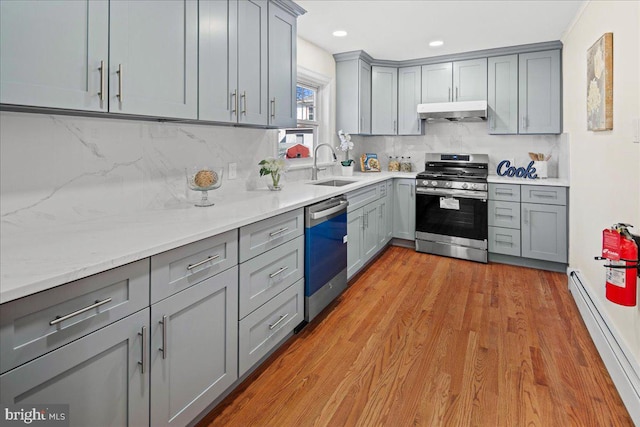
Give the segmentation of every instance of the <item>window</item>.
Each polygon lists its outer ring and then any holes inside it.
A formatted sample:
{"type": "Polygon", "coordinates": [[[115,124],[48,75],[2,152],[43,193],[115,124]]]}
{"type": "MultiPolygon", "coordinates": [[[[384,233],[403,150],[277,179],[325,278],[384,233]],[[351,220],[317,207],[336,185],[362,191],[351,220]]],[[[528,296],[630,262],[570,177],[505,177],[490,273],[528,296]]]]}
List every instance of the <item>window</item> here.
{"type": "MultiPolygon", "coordinates": [[[[290,165],[294,167],[307,167],[311,165],[316,145],[329,135],[328,124],[329,109],[330,79],[313,71],[298,67],[298,80],[296,90],[297,116],[297,128],[279,129],[278,142],[278,155],[291,161],[290,165]]],[[[330,150],[321,150],[318,161],[330,161],[330,150]]]]}

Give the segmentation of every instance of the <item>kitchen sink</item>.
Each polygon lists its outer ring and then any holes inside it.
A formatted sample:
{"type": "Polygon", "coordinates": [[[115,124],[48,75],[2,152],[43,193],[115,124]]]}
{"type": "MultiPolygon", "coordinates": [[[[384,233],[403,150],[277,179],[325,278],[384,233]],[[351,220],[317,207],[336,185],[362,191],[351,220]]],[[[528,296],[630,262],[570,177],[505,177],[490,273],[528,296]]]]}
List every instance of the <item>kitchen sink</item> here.
{"type": "Polygon", "coordinates": [[[328,186],[339,187],[351,184],[356,182],[358,181],[348,180],[344,180],[334,179],[332,180],[309,183],[312,185],[317,185],[328,186]]]}

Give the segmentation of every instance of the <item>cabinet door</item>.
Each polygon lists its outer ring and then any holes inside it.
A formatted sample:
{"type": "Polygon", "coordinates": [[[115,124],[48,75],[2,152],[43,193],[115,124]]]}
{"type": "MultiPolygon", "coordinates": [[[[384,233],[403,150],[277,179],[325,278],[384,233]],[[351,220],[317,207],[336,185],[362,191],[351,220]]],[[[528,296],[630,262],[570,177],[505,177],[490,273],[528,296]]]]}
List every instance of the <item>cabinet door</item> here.
{"type": "Polygon", "coordinates": [[[69,425],[81,427],[88,426],[112,427],[149,425],[149,352],[143,349],[143,343],[147,343],[149,315],[149,309],[145,309],[12,370],[0,376],[0,401],[4,404],[69,404],[69,425]]]}
{"type": "Polygon", "coordinates": [[[386,210],[387,210],[385,218],[386,222],[386,235],[385,244],[390,241],[393,237],[393,217],[394,195],[394,186],[393,184],[394,180],[388,180],[386,183],[387,189],[386,210]]]}
{"type": "Polygon", "coordinates": [[[379,249],[385,246],[389,241],[391,237],[392,224],[389,217],[393,214],[390,208],[392,204],[392,196],[388,196],[380,199],[378,209],[378,247],[379,249]]]}
{"type": "Polygon", "coordinates": [[[363,208],[364,222],[364,235],[363,242],[364,262],[367,262],[377,251],[379,247],[378,231],[379,213],[379,201],[367,205],[363,208]]]}
{"type": "Polygon", "coordinates": [[[519,55],[519,98],[520,134],[556,134],[561,133],[561,91],[560,50],[555,50],[523,54],[519,55]]]}
{"type": "Polygon", "coordinates": [[[225,122],[237,122],[237,39],[237,2],[213,0],[199,0],[199,7],[199,114],[198,119],[225,122]]]}
{"type": "Polygon", "coordinates": [[[567,227],[566,206],[523,203],[521,204],[522,236],[522,248],[521,252],[523,257],[538,259],[563,263],[567,263],[567,227]]]}
{"type": "Polygon", "coordinates": [[[518,55],[510,55],[506,56],[488,58],[488,95],[487,99],[488,107],[488,125],[490,134],[516,134],[518,131],[518,55]]]}
{"type": "Polygon", "coordinates": [[[382,67],[372,66],[372,104],[371,111],[372,117],[371,132],[375,135],[395,135],[397,131],[398,103],[398,69],[390,67],[382,67]]]}
{"type": "Polygon", "coordinates": [[[352,277],[363,265],[364,261],[363,245],[364,223],[363,207],[347,213],[347,233],[348,237],[347,246],[347,274],[348,278],[352,277]]]}
{"type": "Polygon", "coordinates": [[[359,134],[371,134],[371,87],[372,81],[371,70],[371,66],[362,60],[359,60],[359,90],[360,94],[359,99],[359,105],[360,125],[359,134]]]}
{"type": "Polygon", "coordinates": [[[487,100],[487,58],[479,58],[481,59],[453,62],[453,69],[454,96],[453,100],[457,102],[487,100]]]}
{"type": "Polygon", "coordinates": [[[193,0],[154,0],[140,1],[129,0],[110,2],[110,36],[109,111],[119,113],[193,119],[197,118],[198,28],[198,15],[197,2],[193,0]]]}
{"type": "Polygon", "coordinates": [[[296,18],[273,3],[270,3],[268,29],[269,33],[268,44],[268,65],[269,115],[269,125],[280,127],[296,127],[297,123],[296,96],[297,73],[296,50],[296,18]]]}
{"type": "Polygon", "coordinates": [[[0,2],[0,103],[81,110],[107,111],[106,85],[108,58],[108,2],[104,0],[69,0],[56,2],[48,1],[41,2],[5,1],[0,2]],[[101,70],[101,62],[105,68],[101,70]]]}
{"type": "Polygon", "coordinates": [[[422,121],[418,118],[417,111],[417,105],[421,103],[421,66],[399,68],[398,73],[398,135],[418,135],[422,134],[422,121]]]}
{"type": "Polygon", "coordinates": [[[415,240],[415,180],[411,179],[396,179],[394,182],[394,200],[393,223],[393,237],[410,240],[415,240]]]}
{"type": "Polygon", "coordinates": [[[238,104],[238,123],[267,125],[267,65],[267,0],[236,0],[238,5],[237,36],[238,104]]]}
{"type": "Polygon", "coordinates": [[[449,63],[435,64],[422,66],[422,91],[421,102],[426,103],[449,102],[453,100],[452,89],[452,70],[453,65],[450,61],[449,63]]]}
{"type": "Polygon", "coordinates": [[[151,386],[153,390],[151,397],[151,426],[174,425],[186,425],[232,384],[237,378],[238,314],[238,268],[234,267],[155,304],[151,308],[151,386]]]}

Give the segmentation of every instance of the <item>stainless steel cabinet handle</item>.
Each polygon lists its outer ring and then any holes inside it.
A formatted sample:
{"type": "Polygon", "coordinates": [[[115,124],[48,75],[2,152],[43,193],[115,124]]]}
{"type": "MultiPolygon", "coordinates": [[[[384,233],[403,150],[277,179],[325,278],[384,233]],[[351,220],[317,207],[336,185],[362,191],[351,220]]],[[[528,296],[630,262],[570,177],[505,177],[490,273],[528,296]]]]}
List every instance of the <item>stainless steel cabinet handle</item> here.
{"type": "Polygon", "coordinates": [[[529,222],[529,217],[528,219],[529,213],[528,209],[524,208],[523,209],[524,216],[523,220],[524,224],[528,224],[529,222]]]}
{"type": "Polygon", "coordinates": [[[237,115],[238,104],[237,95],[237,90],[234,90],[231,94],[232,99],[231,103],[232,107],[231,113],[237,115]]]}
{"type": "Polygon", "coordinates": [[[269,278],[273,278],[278,275],[287,270],[288,268],[288,266],[286,266],[281,268],[275,272],[270,274],[269,277],[269,278]]]}
{"type": "Polygon", "coordinates": [[[276,236],[288,230],[288,227],[284,227],[276,231],[270,233],[269,236],[272,237],[276,236]]]}
{"type": "Polygon", "coordinates": [[[497,195],[512,195],[514,194],[510,191],[502,191],[496,190],[495,193],[497,195]]]}
{"type": "Polygon", "coordinates": [[[209,257],[195,264],[190,264],[187,266],[187,270],[191,270],[200,266],[206,263],[216,259],[220,257],[220,254],[216,254],[216,255],[209,256],[209,257]]]}
{"type": "Polygon", "coordinates": [[[138,333],[138,335],[142,336],[142,351],[141,349],[142,356],[142,360],[138,363],[141,367],[141,374],[144,374],[146,371],[146,362],[148,358],[147,351],[148,353],[147,332],[147,327],[143,325],[141,332],[138,333]]]}
{"type": "Polygon", "coordinates": [[[550,198],[555,199],[556,197],[555,193],[548,194],[546,193],[538,193],[532,192],[531,195],[532,197],[541,198],[550,198]]]}
{"type": "Polygon", "coordinates": [[[163,346],[158,349],[162,352],[162,358],[165,359],[167,358],[167,317],[166,315],[162,317],[162,320],[158,322],[162,325],[162,345],[163,346]]]}
{"type": "Polygon", "coordinates": [[[123,69],[122,64],[119,64],[117,73],[118,75],[119,92],[116,96],[118,97],[120,103],[124,102],[123,101],[123,69]]]}
{"type": "Polygon", "coordinates": [[[269,329],[272,330],[280,323],[289,316],[289,313],[288,313],[284,315],[281,315],[278,321],[277,321],[273,324],[269,324],[269,329]]]}
{"type": "Polygon", "coordinates": [[[241,94],[242,105],[242,109],[241,114],[247,115],[246,114],[246,106],[247,102],[246,95],[246,91],[243,91],[242,96],[241,94]]]}
{"type": "Polygon", "coordinates": [[[104,101],[105,91],[105,75],[104,60],[101,60],[99,69],[100,73],[100,91],[98,92],[99,98],[101,102],[104,101]]]}
{"type": "Polygon", "coordinates": [[[395,119],[393,122],[393,132],[396,133],[397,129],[397,122],[395,119]]]}
{"type": "Polygon", "coordinates": [[[526,118],[523,114],[521,121],[522,125],[522,129],[526,129],[526,118]]]}
{"type": "Polygon", "coordinates": [[[501,244],[509,246],[513,246],[513,243],[511,241],[497,240],[494,242],[497,244],[501,244]]]}
{"type": "Polygon", "coordinates": [[[451,101],[452,100],[451,93],[451,87],[449,87],[448,90],[448,101],[451,101]]]}
{"type": "Polygon", "coordinates": [[[456,85],[455,92],[455,100],[457,101],[459,96],[458,95],[458,88],[456,85]]]}
{"type": "Polygon", "coordinates": [[[271,112],[271,118],[275,118],[276,112],[276,100],[274,97],[271,101],[271,107],[272,105],[271,112]]]}
{"type": "Polygon", "coordinates": [[[83,308],[76,311],[63,316],[58,316],[49,323],[52,326],[64,321],[81,314],[108,303],[112,301],[111,296],[101,301],[97,300],[96,299],[95,303],[83,308]]]}

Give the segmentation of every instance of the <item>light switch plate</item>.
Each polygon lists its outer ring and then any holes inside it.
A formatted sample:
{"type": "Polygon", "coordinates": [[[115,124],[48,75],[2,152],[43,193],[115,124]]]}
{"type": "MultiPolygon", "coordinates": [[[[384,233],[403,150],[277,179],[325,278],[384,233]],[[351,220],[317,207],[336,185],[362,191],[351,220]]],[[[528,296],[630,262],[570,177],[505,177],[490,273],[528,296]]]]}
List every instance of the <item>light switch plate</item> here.
{"type": "Polygon", "coordinates": [[[237,178],[237,163],[229,163],[228,166],[228,179],[232,180],[237,178]]]}

